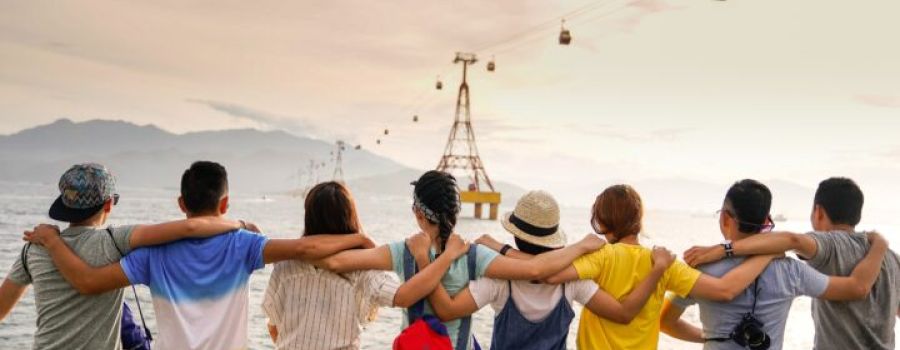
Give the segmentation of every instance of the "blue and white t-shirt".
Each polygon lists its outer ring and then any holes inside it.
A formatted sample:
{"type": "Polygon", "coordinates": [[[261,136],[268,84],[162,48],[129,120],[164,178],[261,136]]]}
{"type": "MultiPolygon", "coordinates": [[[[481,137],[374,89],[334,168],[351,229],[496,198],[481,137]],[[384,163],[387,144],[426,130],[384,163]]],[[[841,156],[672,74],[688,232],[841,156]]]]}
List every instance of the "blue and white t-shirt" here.
{"type": "Polygon", "coordinates": [[[248,345],[248,281],[252,271],[264,267],[263,249],[268,239],[264,236],[242,230],[238,230],[209,238],[183,240],[165,245],[138,249],[129,254],[119,262],[131,284],[146,284],[151,290],[159,335],[153,347],[159,349],[198,349],[223,350],[246,349],[248,345]]]}

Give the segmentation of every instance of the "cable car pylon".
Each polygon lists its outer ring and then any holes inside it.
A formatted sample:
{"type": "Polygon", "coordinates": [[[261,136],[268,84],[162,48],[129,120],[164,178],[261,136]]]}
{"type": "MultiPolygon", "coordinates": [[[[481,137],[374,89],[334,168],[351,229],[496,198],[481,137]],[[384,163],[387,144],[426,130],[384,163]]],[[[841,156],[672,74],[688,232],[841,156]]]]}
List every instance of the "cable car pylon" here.
{"type": "Polygon", "coordinates": [[[489,219],[497,220],[499,205],[501,201],[501,193],[495,191],[494,187],[486,172],[483,164],[479,155],[472,126],[469,88],[467,82],[467,67],[477,62],[476,54],[457,52],[453,63],[462,63],[463,74],[457,98],[454,120],[443,155],[438,163],[437,170],[448,172],[455,170],[465,172],[470,182],[465,189],[460,191],[460,198],[463,203],[474,203],[474,218],[482,218],[482,204],[488,204],[490,208],[489,219]]]}

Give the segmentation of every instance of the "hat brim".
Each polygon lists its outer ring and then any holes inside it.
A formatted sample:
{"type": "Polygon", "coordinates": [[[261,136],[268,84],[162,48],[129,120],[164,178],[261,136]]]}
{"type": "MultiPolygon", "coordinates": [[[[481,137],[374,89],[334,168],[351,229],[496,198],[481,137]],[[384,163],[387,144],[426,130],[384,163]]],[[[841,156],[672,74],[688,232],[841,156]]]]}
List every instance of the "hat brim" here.
{"type": "Polygon", "coordinates": [[[556,232],[546,236],[537,236],[529,234],[523,231],[510,222],[510,217],[514,213],[510,212],[503,215],[501,222],[503,228],[516,237],[532,244],[548,248],[563,248],[567,243],[566,235],[562,229],[558,228],[556,232]]]}
{"type": "Polygon", "coordinates": [[[83,209],[71,208],[64,205],[60,195],[51,206],[48,213],[51,219],[66,222],[75,223],[83,221],[91,217],[103,208],[103,204],[95,207],[83,209]]]}

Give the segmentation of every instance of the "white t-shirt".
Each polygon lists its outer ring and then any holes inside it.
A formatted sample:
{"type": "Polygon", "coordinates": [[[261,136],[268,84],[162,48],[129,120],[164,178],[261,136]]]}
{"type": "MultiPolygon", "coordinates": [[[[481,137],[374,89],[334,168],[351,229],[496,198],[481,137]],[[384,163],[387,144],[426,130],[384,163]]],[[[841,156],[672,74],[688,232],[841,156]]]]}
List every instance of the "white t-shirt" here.
{"type": "MultiPolygon", "coordinates": [[[[529,281],[511,281],[513,297],[513,301],[526,319],[535,322],[542,320],[556,307],[562,295],[562,285],[536,284],[529,281]]],[[[480,309],[489,303],[495,312],[500,312],[507,302],[509,295],[509,281],[486,278],[481,278],[469,284],[469,289],[478,308],[480,309]]],[[[567,300],[570,304],[573,300],[584,305],[592,298],[599,288],[596,283],[590,280],[582,280],[565,283],[565,292],[567,300]]]]}

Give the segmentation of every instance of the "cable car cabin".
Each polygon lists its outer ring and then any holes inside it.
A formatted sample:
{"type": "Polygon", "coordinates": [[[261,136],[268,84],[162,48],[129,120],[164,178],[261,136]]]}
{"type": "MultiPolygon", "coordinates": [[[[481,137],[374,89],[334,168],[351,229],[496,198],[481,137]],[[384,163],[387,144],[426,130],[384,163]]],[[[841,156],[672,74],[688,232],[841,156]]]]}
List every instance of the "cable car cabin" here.
{"type": "Polygon", "coordinates": [[[442,90],[443,85],[441,81],[439,80],[438,79],[435,86],[436,90],[442,90]]]}
{"type": "Polygon", "coordinates": [[[492,72],[496,71],[495,70],[495,63],[492,59],[492,61],[488,62],[487,67],[487,71],[492,72]]]}
{"type": "Polygon", "coordinates": [[[570,31],[567,29],[562,29],[559,36],[559,44],[562,45],[568,45],[571,43],[572,37],[570,31]]]}
{"type": "Polygon", "coordinates": [[[384,130],[384,135],[389,135],[389,130],[387,129],[384,130]]]}
{"type": "Polygon", "coordinates": [[[355,148],[355,150],[359,150],[363,147],[361,145],[357,145],[353,148],[355,148]]]}
{"type": "Polygon", "coordinates": [[[376,142],[376,144],[380,145],[381,144],[381,140],[379,139],[377,139],[376,142]]]}
{"type": "Polygon", "coordinates": [[[413,122],[417,122],[419,121],[419,117],[416,115],[414,115],[413,120],[413,122]]]}

